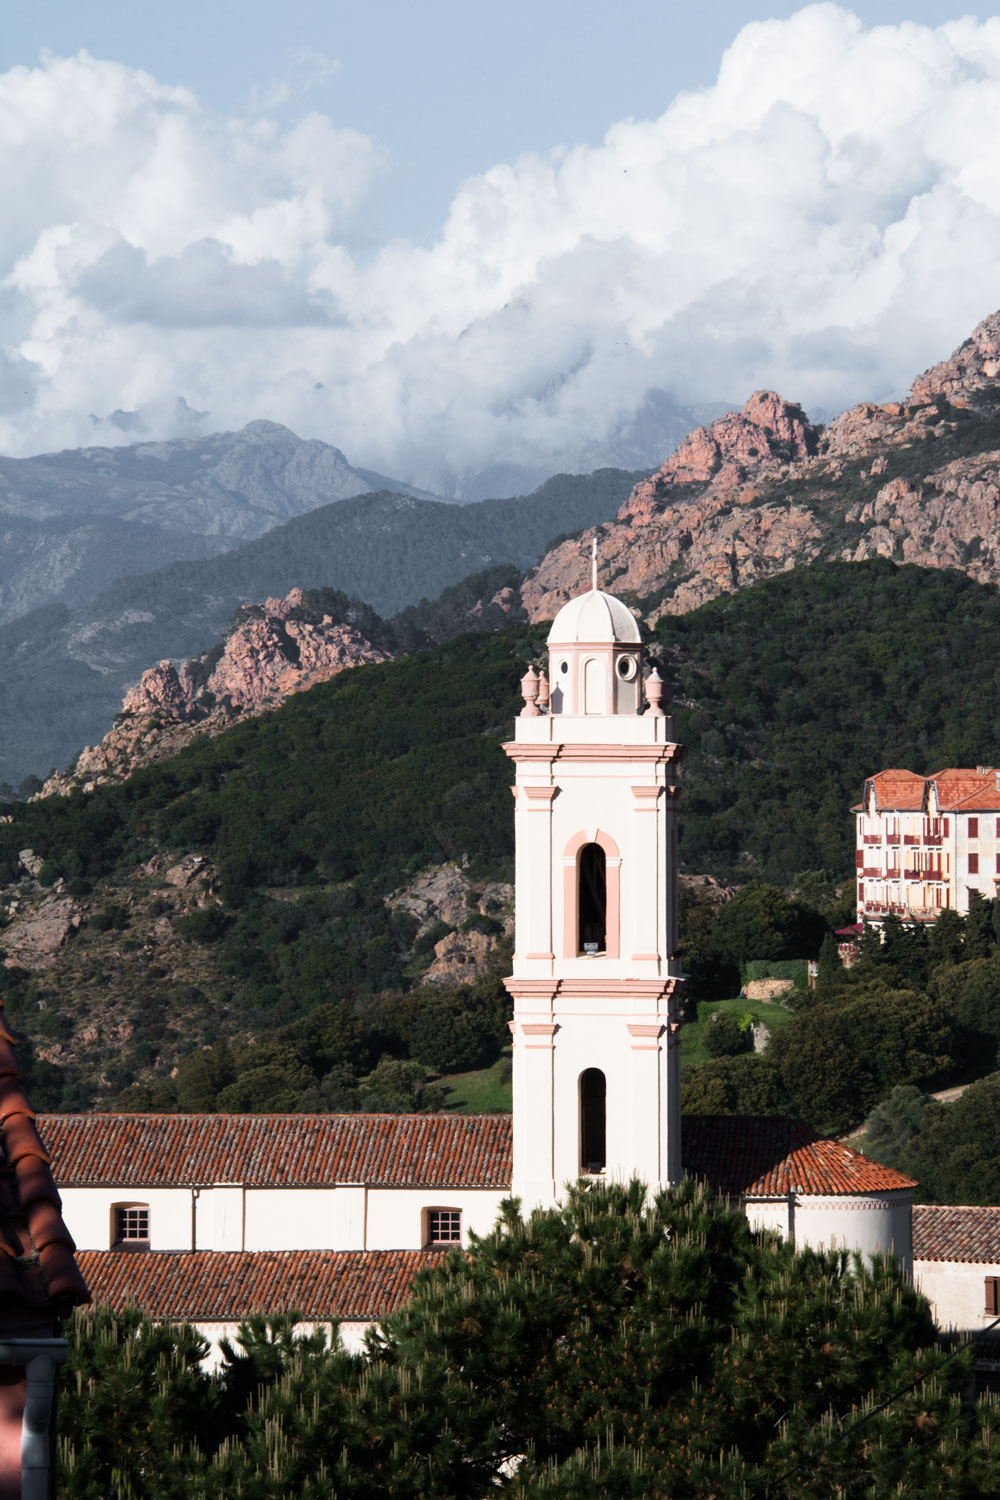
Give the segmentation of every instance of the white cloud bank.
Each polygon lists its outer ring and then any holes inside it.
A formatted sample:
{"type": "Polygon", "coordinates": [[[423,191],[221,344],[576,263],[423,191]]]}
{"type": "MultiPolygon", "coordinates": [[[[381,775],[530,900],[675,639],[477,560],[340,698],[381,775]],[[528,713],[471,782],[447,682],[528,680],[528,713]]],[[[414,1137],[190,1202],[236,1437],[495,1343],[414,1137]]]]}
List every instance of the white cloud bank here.
{"type": "Polygon", "coordinates": [[[788,20],[748,24],[725,55],[714,87],[676,98],[661,115],[613,124],[603,144],[503,164],[463,184],[433,248],[394,243],[373,256],[356,250],[365,192],[384,165],[376,142],[311,113],[287,130],[265,119],[223,119],[145,73],[82,55],[0,74],[0,449],[19,453],[127,437],[88,415],[143,407],[153,436],[174,434],[180,396],[219,430],[263,416],[340,445],[354,461],[431,481],[439,458],[459,472],[502,461],[546,467],[601,439],[658,387],[684,401],[739,400],[760,385],[826,409],[897,392],[1000,304],[1000,19],[870,28],[836,4],[812,4],[788,20]]]}

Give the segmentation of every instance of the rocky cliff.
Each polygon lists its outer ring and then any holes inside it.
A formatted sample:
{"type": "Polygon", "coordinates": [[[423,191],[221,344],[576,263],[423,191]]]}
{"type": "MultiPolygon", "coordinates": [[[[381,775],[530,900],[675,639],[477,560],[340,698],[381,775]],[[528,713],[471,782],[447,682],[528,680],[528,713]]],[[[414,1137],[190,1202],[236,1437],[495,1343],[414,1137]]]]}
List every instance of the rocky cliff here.
{"type": "Polygon", "coordinates": [[[142,765],[174,755],[197,735],[222,733],[241,717],[273,709],[287,697],[358,665],[389,660],[390,654],[370,641],[352,622],[337,619],[322,608],[322,590],[312,595],[294,588],[283,598],[241,608],[225,643],[177,668],[169,659],[147,670],[127,694],[115,725],[97,746],[84,748],[71,771],[51,777],[39,795],[66,793],[76,785],[88,790],[103,782],[121,779],[142,765]]]}
{"type": "Polygon", "coordinates": [[[801,408],[768,391],[753,394],[740,413],[731,413],[689,435],[656,474],[636,486],[615,519],[552,549],[523,583],[520,602],[533,622],[551,618],[567,599],[587,585],[591,537],[596,536],[602,584],[631,599],[649,620],[690,610],[709,599],[787,569],[820,560],[859,560],[880,556],[927,566],[960,568],[979,582],[1000,583],[1000,312],[983,321],[957,352],[916,379],[906,402],[859,405],[842,414],[824,430],[810,424],[801,408]]]}

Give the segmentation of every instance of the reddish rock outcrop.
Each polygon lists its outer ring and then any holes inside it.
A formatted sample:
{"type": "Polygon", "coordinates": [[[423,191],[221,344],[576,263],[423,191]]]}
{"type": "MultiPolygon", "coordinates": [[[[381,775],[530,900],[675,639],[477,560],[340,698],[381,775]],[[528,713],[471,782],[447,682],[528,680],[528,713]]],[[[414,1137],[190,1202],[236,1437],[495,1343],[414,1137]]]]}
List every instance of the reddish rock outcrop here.
{"type": "Polygon", "coordinates": [[[72,771],[49,779],[39,796],[68,792],[74,785],[91,786],[125,777],[139,766],[177,754],[196,734],[219,734],[243,716],[257,714],[278,706],[285,698],[358,665],[389,660],[389,653],[374,645],[355,627],[308,610],[301,590],[293,589],[286,597],[243,608],[223,647],[185,664],[179,671],[169,660],[147,670],[138,683],[125,694],[122,715],[98,746],[84,749],[72,771]]]}
{"type": "Polygon", "coordinates": [[[640,602],[649,621],[691,609],[712,598],[787,569],[820,560],[890,557],[919,565],[960,568],[979,581],[1000,584],[1000,452],[992,450],[989,427],[984,427],[981,450],[955,459],[959,435],[965,443],[979,417],[970,407],[994,390],[1000,404],[1000,312],[984,320],[955,354],[918,378],[908,402],[862,403],[839,416],[825,431],[811,426],[800,408],[767,391],[754,394],[742,409],[690,434],[656,474],[636,486],[617,518],[551,550],[521,587],[521,603],[532,623],[548,619],[573,595],[589,585],[590,541],[596,536],[602,586],[640,602]]]}
{"type": "Polygon", "coordinates": [[[930,368],[915,381],[911,390],[912,403],[930,402],[941,396],[953,399],[958,395],[957,405],[967,404],[970,392],[995,383],[1000,372],[1000,311],[984,319],[973,331],[969,338],[948,359],[930,368]]]}

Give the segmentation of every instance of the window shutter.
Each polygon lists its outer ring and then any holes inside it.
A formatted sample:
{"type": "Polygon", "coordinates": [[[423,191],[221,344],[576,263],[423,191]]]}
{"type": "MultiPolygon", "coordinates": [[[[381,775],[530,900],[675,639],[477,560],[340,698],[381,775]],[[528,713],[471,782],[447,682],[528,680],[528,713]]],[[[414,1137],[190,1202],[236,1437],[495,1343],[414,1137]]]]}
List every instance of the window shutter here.
{"type": "Polygon", "coordinates": [[[985,1281],[985,1312],[994,1317],[1000,1316],[1000,1277],[994,1277],[986,1276],[985,1281]]]}

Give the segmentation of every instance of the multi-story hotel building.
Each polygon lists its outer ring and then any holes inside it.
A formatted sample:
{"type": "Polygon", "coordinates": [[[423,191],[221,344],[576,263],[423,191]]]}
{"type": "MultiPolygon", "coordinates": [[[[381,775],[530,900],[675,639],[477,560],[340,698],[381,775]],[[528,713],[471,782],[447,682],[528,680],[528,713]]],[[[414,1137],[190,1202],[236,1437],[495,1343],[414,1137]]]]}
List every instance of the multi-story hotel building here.
{"type": "Polygon", "coordinates": [[[887,769],[866,780],[863,801],[853,809],[856,815],[857,918],[878,924],[891,912],[905,921],[933,921],[942,909],[968,912],[971,891],[994,898],[1000,878],[1000,768],[980,766],[974,769],[948,768],[926,778],[902,769],[887,769]]]}

